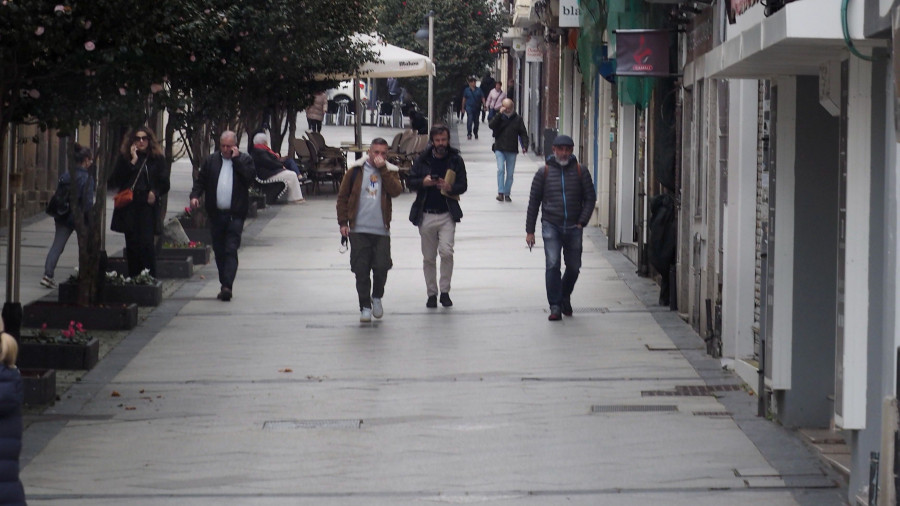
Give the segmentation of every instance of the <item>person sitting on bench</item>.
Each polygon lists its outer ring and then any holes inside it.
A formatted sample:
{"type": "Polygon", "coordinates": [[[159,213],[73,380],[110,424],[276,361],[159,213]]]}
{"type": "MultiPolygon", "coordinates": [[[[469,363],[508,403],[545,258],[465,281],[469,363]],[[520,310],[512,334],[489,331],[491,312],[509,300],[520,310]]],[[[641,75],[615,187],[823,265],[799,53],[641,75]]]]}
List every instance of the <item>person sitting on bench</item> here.
{"type": "Polygon", "coordinates": [[[299,180],[299,169],[291,158],[283,159],[269,148],[267,135],[261,132],[254,135],[253,142],[254,146],[251,155],[256,166],[258,180],[267,182],[280,181],[285,183],[287,190],[287,203],[296,204],[306,203],[302,193],[299,180]],[[291,164],[295,167],[297,171],[289,170],[291,164]]]}

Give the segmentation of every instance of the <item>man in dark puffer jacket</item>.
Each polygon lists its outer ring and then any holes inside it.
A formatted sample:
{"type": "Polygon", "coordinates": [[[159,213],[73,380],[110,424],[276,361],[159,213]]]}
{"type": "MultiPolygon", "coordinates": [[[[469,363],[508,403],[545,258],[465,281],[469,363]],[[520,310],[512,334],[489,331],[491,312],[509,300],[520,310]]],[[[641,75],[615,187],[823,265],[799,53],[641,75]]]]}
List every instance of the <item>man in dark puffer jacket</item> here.
{"type": "Polygon", "coordinates": [[[542,236],[544,244],[546,270],[545,274],[547,295],[550,308],[549,321],[560,321],[563,314],[570,317],[573,311],[570,298],[579,274],[582,254],[582,228],[587,225],[593,212],[596,200],[596,193],[589,171],[579,165],[573,153],[574,143],[570,136],[560,135],[553,141],[553,155],[547,158],[546,165],[535,174],[531,188],[526,220],[526,242],[530,249],[535,243],[535,226],[539,207],[541,211],[542,236]],[[561,275],[561,259],[566,263],[565,275],[561,275]]]}

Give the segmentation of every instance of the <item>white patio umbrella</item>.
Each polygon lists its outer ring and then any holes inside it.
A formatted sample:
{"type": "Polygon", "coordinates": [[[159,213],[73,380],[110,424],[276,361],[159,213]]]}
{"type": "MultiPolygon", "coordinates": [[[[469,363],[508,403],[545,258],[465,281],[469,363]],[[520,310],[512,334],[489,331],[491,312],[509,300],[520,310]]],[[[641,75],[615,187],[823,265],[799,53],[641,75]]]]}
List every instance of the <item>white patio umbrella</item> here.
{"type": "MultiPolygon", "coordinates": [[[[359,87],[356,81],[361,78],[415,77],[433,75],[435,71],[434,64],[428,57],[403,48],[386,43],[375,35],[361,34],[355,34],[355,40],[366,43],[377,55],[375,60],[364,64],[354,73],[321,74],[316,76],[317,79],[332,79],[339,80],[354,79],[354,103],[359,104],[359,87]]],[[[361,126],[358,109],[355,115],[355,143],[361,147],[361,126]]]]}

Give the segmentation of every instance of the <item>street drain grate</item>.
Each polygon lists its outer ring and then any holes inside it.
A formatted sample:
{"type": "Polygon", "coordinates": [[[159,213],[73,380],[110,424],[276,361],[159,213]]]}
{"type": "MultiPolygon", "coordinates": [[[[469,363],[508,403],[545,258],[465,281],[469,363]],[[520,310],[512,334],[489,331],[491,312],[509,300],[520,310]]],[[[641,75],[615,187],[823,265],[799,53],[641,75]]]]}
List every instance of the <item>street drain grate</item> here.
{"type": "Polygon", "coordinates": [[[710,396],[721,392],[742,391],[742,385],[736,384],[724,384],[722,385],[701,385],[697,386],[683,385],[676,386],[674,390],[668,391],[662,390],[641,391],[642,397],[671,396],[710,396]]]}
{"type": "Polygon", "coordinates": [[[730,418],[734,415],[730,412],[726,411],[699,411],[691,413],[695,416],[701,416],[717,418],[730,418]]]}
{"type": "Polygon", "coordinates": [[[637,412],[677,412],[678,410],[677,406],[673,405],[591,405],[591,413],[614,413],[637,412]]]}
{"type": "Polygon", "coordinates": [[[310,429],[359,429],[364,421],[360,419],[326,419],[324,420],[286,420],[266,421],[263,425],[263,430],[282,431],[287,430],[310,429]]]}

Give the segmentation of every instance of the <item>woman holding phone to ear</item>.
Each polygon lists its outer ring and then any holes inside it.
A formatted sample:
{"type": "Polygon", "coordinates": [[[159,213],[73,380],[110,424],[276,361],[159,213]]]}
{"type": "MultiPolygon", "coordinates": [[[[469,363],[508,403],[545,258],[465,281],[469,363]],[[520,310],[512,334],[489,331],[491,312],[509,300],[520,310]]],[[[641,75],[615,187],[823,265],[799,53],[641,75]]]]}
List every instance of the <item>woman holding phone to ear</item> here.
{"type": "Polygon", "coordinates": [[[156,277],[155,235],[162,231],[162,221],[160,199],[168,193],[170,186],[170,172],[162,151],[152,131],[145,126],[126,132],[121,144],[119,157],[110,180],[112,186],[119,190],[132,188],[133,200],[125,206],[114,210],[111,225],[111,230],[124,233],[126,245],[125,250],[129,277],[137,276],[143,269],[148,269],[151,275],[156,277]]]}

